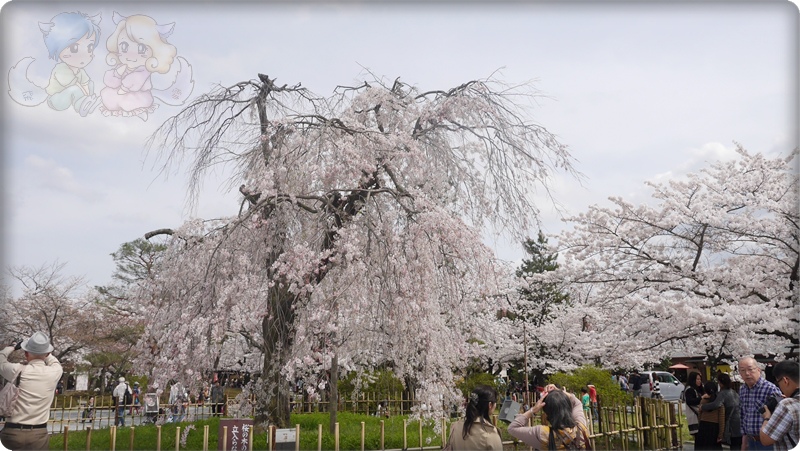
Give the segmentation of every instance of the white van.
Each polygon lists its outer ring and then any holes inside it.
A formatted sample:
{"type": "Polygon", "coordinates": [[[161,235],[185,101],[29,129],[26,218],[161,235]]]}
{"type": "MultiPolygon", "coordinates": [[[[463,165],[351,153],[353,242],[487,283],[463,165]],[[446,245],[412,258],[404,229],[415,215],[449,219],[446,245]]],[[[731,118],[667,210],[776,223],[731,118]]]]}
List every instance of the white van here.
{"type": "Polygon", "coordinates": [[[655,380],[659,380],[659,388],[663,399],[669,401],[679,401],[685,386],[674,376],[670,373],[662,371],[644,371],[639,374],[643,379],[641,392],[640,396],[651,398],[655,380]]]}

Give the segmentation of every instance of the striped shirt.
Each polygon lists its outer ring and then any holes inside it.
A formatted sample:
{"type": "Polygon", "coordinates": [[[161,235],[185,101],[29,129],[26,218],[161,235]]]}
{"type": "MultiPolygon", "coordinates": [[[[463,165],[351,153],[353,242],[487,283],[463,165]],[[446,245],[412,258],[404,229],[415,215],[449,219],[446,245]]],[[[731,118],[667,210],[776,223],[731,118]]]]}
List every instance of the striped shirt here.
{"type": "Polygon", "coordinates": [[[751,388],[742,383],[739,394],[740,398],[741,428],[742,435],[758,437],[763,420],[762,416],[758,411],[765,403],[767,398],[775,394],[782,396],[780,389],[772,383],[761,377],[756,384],[751,388]]]}
{"type": "Polygon", "coordinates": [[[775,441],[774,447],[775,451],[787,451],[796,447],[800,439],[800,399],[797,397],[782,400],[771,415],[769,420],[764,426],[762,431],[775,441]]]}

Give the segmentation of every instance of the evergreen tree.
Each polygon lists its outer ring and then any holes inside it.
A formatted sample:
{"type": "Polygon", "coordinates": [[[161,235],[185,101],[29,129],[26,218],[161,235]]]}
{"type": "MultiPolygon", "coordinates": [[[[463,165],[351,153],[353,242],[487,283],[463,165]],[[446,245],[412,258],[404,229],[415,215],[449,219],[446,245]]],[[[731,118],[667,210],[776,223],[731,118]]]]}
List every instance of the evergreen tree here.
{"type": "Polygon", "coordinates": [[[518,289],[519,299],[515,310],[511,318],[516,324],[518,330],[528,338],[522,342],[528,347],[528,360],[527,365],[519,359],[515,363],[515,367],[524,368],[523,373],[531,369],[532,377],[531,381],[545,381],[544,376],[548,368],[553,367],[546,361],[553,356],[550,351],[535,332],[538,327],[550,321],[554,315],[552,307],[568,303],[568,297],[560,291],[556,283],[537,280],[536,275],[558,270],[558,254],[550,252],[547,238],[540,230],[536,239],[529,238],[524,241],[523,246],[529,258],[523,260],[516,272],[517,276],[525,281],[522,288],[518,289]],[[534,356],[533,363],[530,356],[534,356]]]}
{"type": "MultiPolygon", "coordinates": [[[[524,320],[529,326],[538,327],[550,318],[553,305],[567,302],[568,297],[560,291],[555,283],[532,280],[518,291],[521,298],[517,313],[520,319],[524,320]]],[[[537,239],[528,238],[523,244],[524,250],[531,257],[524,260],[516,272],[516,276],[527,280],[533,275],[540,274],[558,269],[558,253],[549,253],[547,237],[539,230],[537,239]]]]}

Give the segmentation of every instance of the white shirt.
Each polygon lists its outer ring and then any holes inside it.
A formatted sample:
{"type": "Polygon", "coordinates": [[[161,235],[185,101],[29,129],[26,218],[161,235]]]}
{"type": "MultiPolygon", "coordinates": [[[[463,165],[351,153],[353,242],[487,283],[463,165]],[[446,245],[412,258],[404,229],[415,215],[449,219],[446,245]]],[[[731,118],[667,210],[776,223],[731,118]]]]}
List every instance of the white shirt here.
{"type": "Polygon", "coordinates": [[[24,368],[20,381],[19,387],[20,391],[14,411],[10,418],[6,418],[7,422],[32,425],[46,424],[50,417],[49,410],[55,395],[56,386],[62,375],[63,371],[61,364],[55,356],[48,355],[45,360],[38,359],[32,360],[25,365],[18,363],[11,363],[7,360],[14,348],[10,346],[0,351],[0,375],[10,383],[14,383],[19,372],[24,368]]]}
{"type": "Polygon", "coordinates": [[[124,405],[124,395],[126,391],[130,391],[129,385],[125,382],[120,382],[115,388],[113,392],[113,396],[118,400],[118,406],[124,405]]]}

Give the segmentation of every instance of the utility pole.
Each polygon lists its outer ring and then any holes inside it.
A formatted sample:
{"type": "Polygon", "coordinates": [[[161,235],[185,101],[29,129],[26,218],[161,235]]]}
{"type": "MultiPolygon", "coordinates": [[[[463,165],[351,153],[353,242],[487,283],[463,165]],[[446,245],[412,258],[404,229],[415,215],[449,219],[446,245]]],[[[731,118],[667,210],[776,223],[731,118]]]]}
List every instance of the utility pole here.
{"type": "Polygon", "coordinates": [[[529,388],[529,377],[528,373],[527,352],[528,354],[527,340],[526,325],[523,320],[523,330],[524,352],[524,360],[525,382],[525,402],[528,407],[533,406],[530,399],[529,388]]]}

